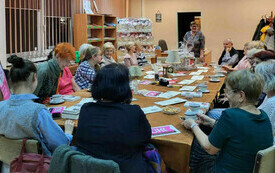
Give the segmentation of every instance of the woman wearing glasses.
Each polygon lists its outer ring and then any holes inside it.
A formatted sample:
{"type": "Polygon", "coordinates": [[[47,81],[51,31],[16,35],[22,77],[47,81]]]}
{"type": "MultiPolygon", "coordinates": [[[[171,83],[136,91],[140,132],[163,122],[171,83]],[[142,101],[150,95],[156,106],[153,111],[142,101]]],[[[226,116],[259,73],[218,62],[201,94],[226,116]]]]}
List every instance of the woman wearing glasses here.
{"type": "Polygon", "coordinates": [[[253,172],[254,163],[256,154],[259,150],[265,149],[273,145],[273,141],[272,130],[270,120],[265,112],[256,108],[255,104],[262,90],[262,82],[259,76],[252,73],[247,69],[233,72],[228,75],[225,82],[226,86],[225,91],[227,97],[231,108],[222,112],[222,115],[218,121],[201,114],[196,117],[198,117],[197,121],[190,119],[185,120],[183,124],[187,129],[191,129],[195,135],[203,149],[208,153],[212,155],[219,153],[215,161],[214,165],[208,165],[208,170],[207,172],[232,172],[236,173],[240,172],[244,173],[253,172]],[[199,127],[200,124],[212,127],[214,128],[208,137],[199,127]]]}

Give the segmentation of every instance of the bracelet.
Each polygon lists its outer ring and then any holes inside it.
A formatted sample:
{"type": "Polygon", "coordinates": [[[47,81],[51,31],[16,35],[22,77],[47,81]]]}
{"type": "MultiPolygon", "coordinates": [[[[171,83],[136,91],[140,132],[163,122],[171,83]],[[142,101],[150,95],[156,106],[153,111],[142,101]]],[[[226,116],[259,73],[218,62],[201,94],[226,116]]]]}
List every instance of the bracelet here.
{"type": "Polygon", "coordinates": [[[196,123],[192,123],[194,124],[191,124],[190,128],[192,129],[196,126],[198,126],[198,124],[196,123]]]}

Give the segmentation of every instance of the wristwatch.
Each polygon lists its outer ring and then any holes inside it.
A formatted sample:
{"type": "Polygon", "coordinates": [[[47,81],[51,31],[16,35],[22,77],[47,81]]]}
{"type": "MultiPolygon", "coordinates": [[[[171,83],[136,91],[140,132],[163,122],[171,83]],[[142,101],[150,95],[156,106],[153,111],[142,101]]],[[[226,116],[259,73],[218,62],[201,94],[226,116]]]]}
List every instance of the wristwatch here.
{"type": "Polygon", "coordinates": [[[196,126],[198,126],[198,124],[196,123],[192,123],[194,124],[191,124],[190,128],[192,129],[196,126]]]}

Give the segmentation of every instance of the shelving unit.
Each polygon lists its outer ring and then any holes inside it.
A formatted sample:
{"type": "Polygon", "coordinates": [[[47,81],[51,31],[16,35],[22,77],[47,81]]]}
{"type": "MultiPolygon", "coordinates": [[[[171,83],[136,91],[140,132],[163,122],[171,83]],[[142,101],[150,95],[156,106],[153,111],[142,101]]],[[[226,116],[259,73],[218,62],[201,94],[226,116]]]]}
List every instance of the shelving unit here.
{"type": "MultiPolygon", "coordinates": [[[[103,44],[106,42],[112,42],[116,48],[117,45],[116,38],[116,27],[117,21],[116,17],[112,16],[108,16],[93,14],[94,15],[88,14],[75,14],[74,17],[74,45],[77,51],[79,48],[83,43],[89,43],[95,46],[102,48],[103,44]],[[110,23],[114,24],[116,26],[109,26],[110,23]]],[[[114,58],[116,61],[116,54],[114,58]]]]}

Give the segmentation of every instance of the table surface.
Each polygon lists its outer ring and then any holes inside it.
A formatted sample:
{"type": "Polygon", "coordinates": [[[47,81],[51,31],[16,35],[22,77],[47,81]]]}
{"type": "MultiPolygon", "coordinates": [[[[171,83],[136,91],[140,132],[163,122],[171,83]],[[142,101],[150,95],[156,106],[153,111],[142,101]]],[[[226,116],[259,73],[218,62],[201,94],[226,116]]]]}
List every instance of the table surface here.
{"type": "MultiPolygon", "coordinates": [[[[181,109],[181,112],[175,115],[167,115],[161,112],[154,113],[145,115],[146,116],[152,127],[162,126],[167,125],[172,125],[182,133],[177,134],[158,137],[152,138],[152,143],[156,145],[166,165],[168,166],[177,172],[189,172],[189,161],[190,149],[193,138],[192,132],[184,128],[181,124],[180,116],[184,116],[184,112],[189,108],[183,107],[183,103],[174,105],[173,106],[181,109]]],[[[202,81],[197,81],[189,85],[194,86],[195,84],[203,81],[207,81],[208,90],[211,92],[207,93],[203,93],[203,98],[193,98],[187,101],[196,101],[203,102],[212,103],[223,84],[225,77],[220,78],[220,82],[215,83],[209,82],[210,78],[206,76],[215,74],[211,66],[206,73],[200,74],[205,76],[202,81]]],[[[132,96],[138,100],[132,102],[132,104],[140,105],[141,108],[155,105],[154,102],[159,101],[168,100],[163,98],[159,98],[145,97],[141,95],[134,95],[132,96]]],[[[152,85],[146,85],[138,84],[139,91],[141,89],[146,89],[152,91],[158,91],[162,92],[171,91],[179,91],[179,88],[170,88],[162,86],[152,85]]],[[[81,90],[71,95],[81,96],[83,98],[87,98],[91,97],[91,93],[85,90],[81,90]]],[[[178,82],[185,79],[191,79],[192,76],[188,75],[192,71],[188,71],[186,76],[180,77],[176,77],[178,82]]],[[[58,106],[64,106],[68,107],[78,103],[80,100],[73,102],[66,102],[58,106]]],[[[59,119],[55,120],[59,126],[64,126],[65,119],[59,119]]],[[[77,126],[77,120],[75,120],[75,126],[77,126]]],[[[179,95],[177,97],[185,98],[179,95]]],[[[148,71],[150,67],[146,67],[148,71]]],[[[196,87],[195,91],[198,89],[196,87]]]]}

